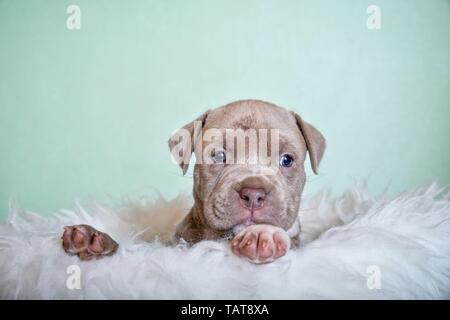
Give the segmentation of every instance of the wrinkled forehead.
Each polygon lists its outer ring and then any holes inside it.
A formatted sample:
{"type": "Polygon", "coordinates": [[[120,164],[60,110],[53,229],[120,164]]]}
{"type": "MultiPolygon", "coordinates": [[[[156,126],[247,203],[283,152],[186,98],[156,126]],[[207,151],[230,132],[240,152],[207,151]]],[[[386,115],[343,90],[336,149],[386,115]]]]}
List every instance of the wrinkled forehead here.
{"type": "Polygon", "coordinates": [[[232,129],[241,129],[245,130],[250,129],[277,129],[283,133],[290,134],[299,131],[294,116],[288,111],[275,105],[265,104],[258,104],[240,103],[240,104],[224,106],[210,111],[204,124],[204,129],[208,129],[213,128],[221,130],[232,129]]]}

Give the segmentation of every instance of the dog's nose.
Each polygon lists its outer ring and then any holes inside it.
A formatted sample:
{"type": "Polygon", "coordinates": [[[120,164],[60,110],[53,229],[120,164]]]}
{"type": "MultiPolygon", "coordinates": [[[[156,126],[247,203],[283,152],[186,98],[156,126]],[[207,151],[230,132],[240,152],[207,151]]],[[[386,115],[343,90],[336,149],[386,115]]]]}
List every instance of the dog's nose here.
{"type": "Polygon", "coordinates": [[[265,189],[259,188],[242,188],[239,192],[240,197],[242,205],[247,208],[252,209],[257,209],[263,207],[265,198],[266,198],[267,193],[265,189]]]}

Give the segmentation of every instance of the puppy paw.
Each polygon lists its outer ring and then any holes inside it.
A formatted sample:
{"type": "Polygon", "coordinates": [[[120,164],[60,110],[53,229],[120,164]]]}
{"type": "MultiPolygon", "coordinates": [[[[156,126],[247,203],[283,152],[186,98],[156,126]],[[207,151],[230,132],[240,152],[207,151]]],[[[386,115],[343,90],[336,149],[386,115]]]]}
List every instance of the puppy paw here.
{"type": "Polygon", "coordinates": [[[231,246],[233,253],[240,257],[246,258],[252,262],[258,264],[271,262],[285,255],[290,246],[290,239],[285,230],[271,225],[252,225],[239,232],[231,242],[231,246]]]}
{"type": "Polygon", "coordinates": [[[107,234],[99,231],[88,225],[75,225],[73,226],[68,226],[64,227],[64,232],[62,236],[62,245],[66,253],[73,255],[78,255],[81,260],[89,260],[102,257],[107,255],[111,255],[118,249],[118,244],[107,234]]]}

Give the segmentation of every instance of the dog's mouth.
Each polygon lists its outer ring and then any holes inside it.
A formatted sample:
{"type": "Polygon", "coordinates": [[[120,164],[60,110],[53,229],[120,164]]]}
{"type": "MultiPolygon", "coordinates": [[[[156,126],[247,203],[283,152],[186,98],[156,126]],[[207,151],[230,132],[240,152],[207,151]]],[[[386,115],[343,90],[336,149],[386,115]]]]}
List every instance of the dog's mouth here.
{"type": "Polygon", "coordinates": [[[233,234],[236,235],[242,230],[249,226],[259,224],[264,224],[273,225],[275,224],[271,221],[265,220],[259,220],[252,218],[248,218],[236,224],[232,227],[233,234]]]}
{"type": "Polygon", "coordinates": [[[240,208],[236,211],[225,212],[224,210],[213,206],[213,213],[216,219],[223,222],[227,221],[228,227],[222,226],[227,229],[240,230],[251,225],[258,224],[273,224],[270,218],[263,218],[267,215],[260,216],[258,212],[263,210],[248,210],[240,208]]]}

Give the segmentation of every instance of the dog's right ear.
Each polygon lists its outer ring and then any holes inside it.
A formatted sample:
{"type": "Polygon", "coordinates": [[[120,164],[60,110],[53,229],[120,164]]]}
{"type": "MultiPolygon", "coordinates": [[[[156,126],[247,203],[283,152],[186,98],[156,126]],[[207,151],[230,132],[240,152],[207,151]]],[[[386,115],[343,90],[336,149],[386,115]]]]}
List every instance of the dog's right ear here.
{"type": "Polygon", "coordinates": [[[319,165],[323,156],[326,146],[326,141],[320,131],[310,124],[305,121],[295,112],[291,111],[295,118],[297,123],[297,125],[305,140],[309,154],[311,166],[314,173],[317,174],[319,165]]]}
{"type": "Polygon", "coordinates": [[[195,143],[201,132],[209,111],[207,111],[193,121],[187,124],[173,133],[168,142],[169,148],[172,155],[172,159],[180,166],[183,172],[183,176],[187,172],[189,164],[192,154],[194,151],[195,143]]]}

